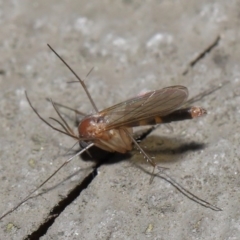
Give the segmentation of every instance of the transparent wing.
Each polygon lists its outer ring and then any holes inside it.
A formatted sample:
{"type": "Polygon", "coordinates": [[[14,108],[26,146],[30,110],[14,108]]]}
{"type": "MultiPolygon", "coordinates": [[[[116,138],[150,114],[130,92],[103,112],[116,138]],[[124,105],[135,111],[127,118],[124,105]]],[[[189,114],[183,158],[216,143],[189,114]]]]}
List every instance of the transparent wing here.
{"type": "Polygon", "coordinates": [[[150,119],[157,116],[161,117],[167,115],[181,106],[188,97],[188,91],[186,87],[182,86],[172,86],[165,88],[149,92],[140,96],[135,97],[123,102],[106,109],[100,112],[99,115],[103,116],[107,123],[106,126],[106,130],[114,128],[131,126],[136,122],[139,121],[150,119]]]}

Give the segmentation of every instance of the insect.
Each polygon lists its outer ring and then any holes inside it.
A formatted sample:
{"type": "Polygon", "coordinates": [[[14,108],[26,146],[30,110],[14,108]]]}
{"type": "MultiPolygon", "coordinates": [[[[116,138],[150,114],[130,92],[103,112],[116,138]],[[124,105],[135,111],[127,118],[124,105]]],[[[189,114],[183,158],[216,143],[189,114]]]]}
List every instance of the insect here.
{"type": "MultiPolygon", "coordinates": [[[[62,106],[81,114],[78,110],[73,109],[51,101],[53,106],[61,121],[55,118],[49,118],[59,125],[59,128],[42,118],[41,116],[33,106],[26,92],[26,97],[29,104],[32,109],[40,119],[50,127],[57,131],[73,138],[80,142],[83,141],[88,144],[73,156],[68,159],[51,175],[39,186],[34,190],[16,206],[1,216],[0,219],[12,212],[25,202],[40,188],[58,172],[62,168],[76,157],[87,151],[89,149],[94,146],[110,152],[127,153],[125,152],[132,150],[133,143],[137,147],[144,157],[153,167],[152,176],[154,176],[154,172],[156,165],[153,159],[149,157],[133,136],[133,127],[161,124],[201,117],[208,112],[203,108],[194,106],[182,108],[188,97],[188,88],[179,85],[163,88],[163,89],[151,91],[118,104],[103,110],[99,111],[90,94],[84,82],[49,44],[49,47],[57,56],[69,69],[75,76],[85,91],[96,113],[84,117],[80,122],[78,126],[78,133],[74,132],[69,126],[58,110],[58,106],[62,106]]],[[[190,194],[191,199],[195,198],[200,204],[220,212],[221,209],[201,199],[190,193],[165,174],[164,178],[178,189],[185,195],[190,194]]],[[[212,92],[210,90],[206,95],[212,92]]]]}

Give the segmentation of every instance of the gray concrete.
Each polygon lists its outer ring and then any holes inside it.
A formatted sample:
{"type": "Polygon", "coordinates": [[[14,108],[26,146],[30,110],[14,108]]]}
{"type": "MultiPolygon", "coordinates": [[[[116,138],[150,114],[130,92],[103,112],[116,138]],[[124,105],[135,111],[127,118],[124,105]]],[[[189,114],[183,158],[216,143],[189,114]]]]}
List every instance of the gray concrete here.
{"type": "MultiPolygon", "coordinates": [[[[172,124],[174,133],[163,127],[157,130],[141,144],[159,165],[169,168],[168,173],[186,188],[202,198],[222,208],[223,212],[215,212],[201,206],[185,197],[169,184],[159,178],[155,178],[153,184],[149,185],[150,176],[142,170],[151,171],[151,166],[145,163],[138,151],[134,150],[131,156],[118,163],[100,166],[99,174],[82,194],[59,215],[42,239],[208,239],[239,239],[240,234],[239,185],[239,131],[240,66],[239,1],[96,1],[26,1],[0,1],[0,47],[1,51],[0,64],[0,116],[1,120],[0,137],[1,148],[0,153],[1,200],[0,205],[1,214],[16,204],[56,169],[68,157],[63,155],[67,148],[73,145],[74,141],[52,130],[38,119],[29,107],[23,94],[26,89],[34,105],[44,117],[55,116],[51,104],[45,101],[45,97],[51,97],[57,101],[89,113],[93,111],[81,87],[76,84],[65,83],[75,78],[49,50],[45,44],[50,43],[83,78],[93,65],[95,69],[86,82],[99,108],[105,108],[133,96],[146,89],[156,89],[177,84],[188,86],[191,97],[225,81],[230,82],[226,86],[195,104],[205,107],[209,114],[201,119],[172,124]],[[219,44],[184,75],[182,74],[189,62],[214,41],[219,34],[221,38],[219,44]],[[176,154],[178,148],[193,141],[206,144],[204,149],[176,154]]],[[[0,223],[0,239],[23,239],[37,229],[46,219],[50,211],[67,193],[71,189],[91,172],[92,163],[76,160],[61,171],[44,188],[59,185],[42,196],[30,200],[14,212],[4,218],[0,223]],[[80,171],[68,180],[61,182],[79,169],[80,171]]]]}

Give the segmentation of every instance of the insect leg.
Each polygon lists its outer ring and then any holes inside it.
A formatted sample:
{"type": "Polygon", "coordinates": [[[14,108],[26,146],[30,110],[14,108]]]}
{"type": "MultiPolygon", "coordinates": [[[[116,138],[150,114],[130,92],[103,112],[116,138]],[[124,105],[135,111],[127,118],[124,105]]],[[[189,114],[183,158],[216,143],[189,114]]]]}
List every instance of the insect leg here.
{"type": "MultiPolygon", "coordinates": [[[[151,175],[150,184],[151,184],[154,178],[154,173],[156,165],[156,164],[146,153],[134,138],[130,133],[126,131],[126,132],[132,140],[133,142],[139,150],[143,155],[147,162],[149,162],[153,167],[152,173],[151,175]]],[[[164,167],[158,167],[159,169],[161,168],[163,170],[168,169],[164,167]]]]}
{"type": "Polygon", "coordinates": [[[160,172],[158,174],[154,174],[154,169],[155,171],[156,166],[155,162],[150,158],[140,146],[134,138],[128,133],[131,138],[135,144],[147,160],[153,166],[153,170],[151,174],[151,177],[150,182],[151,184],[155,176],[159,176],[160,177],[171,184],[173,186],[184,195],[190,199],[191,200],[207,208],[209,208],[215,211],[222,211],[222,209],[217,207],[206,201],[200,198],[193,194],[189,191],[183,187],[179,184],[167,174],[163,171],[165,168],[159,166],[156,168],[160,169],[160,172]]]}
{"type": "Polygon", "coordinates": [[[99,112],[94,101],[93,100],[84,82],[76,73],[66,62],[52,47],[48,44],[47,44],[48,46],[52,51],[65,65],[74,75],[79,81],[87,95],[92,105],[96,112],[97,113],[99,112]]]}
{"type": "Polygon", "coordinates": [[[222,209],[218,207],[213,205],[206,201],[200,198],[193,194],[189,191],[183,187],[179,184],[173,179],[168,175],[165,172],[164,174],[161,170],[161,174],[155,174],[158,176],[168,182],[184,195],[191,200],[207,208],[209,208],[215,211],[222,211],[222,209]]]}
{"type": "Polygon", "coordinates": [[[56,170],[44,181],[36,188],[29,193],[26,197],[15,206],[11,209],[5,213],[1,216],[0,215],[0,220],[4,218],[4,217],[8,215],[18,208],[24,203],[30,199],[34,193],[38,190],[47,182],[58,172],[66,165],[70,162],[76,157],[80,155],[86,151],[93,146],[94,146],[94,143],[91,143],[83,149],[81,150],[76,154],[68,159],[56,170]]]}
{"type": "Polygon", "coordinates": [[[212,88],[206,90],[200,93],[186,101],[183,105],[184,107],[187,106],[188,106],[193,103],[197,102],[201,100],[205,97],[208,96],[214,92],[218,90],[228,83],[229,82],[224,82],[220,84],[212,87],[212,88]]]}

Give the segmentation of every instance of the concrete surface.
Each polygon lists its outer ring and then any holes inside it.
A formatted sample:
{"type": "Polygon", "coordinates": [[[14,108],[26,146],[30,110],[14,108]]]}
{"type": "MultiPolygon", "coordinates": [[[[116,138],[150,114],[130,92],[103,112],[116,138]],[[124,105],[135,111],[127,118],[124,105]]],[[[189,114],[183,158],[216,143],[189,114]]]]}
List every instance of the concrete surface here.
{"type": "MultiPolygon", "coordinates": [[[[160,166],[169,167],[168,174],[193,193],[202,198],[223,209],[220,213],[203,207],[187,198],[168,183],[157,177],[149,184],[151,166],[145,163],[138,151],[134,150],[126,156],[114,155],[109,164],[105,164],[98,168],[98,175],[78,197],[62,211],[48,227],[44,225],[51,216],[51,210],[73,189],[92,172],[93,162],[76,159],[59,173],[43,188],[48,189],[47,193],[30,200],[0,222],[0,239],[179,239],[240,239],[239,179],[240,99],[240,35],[239,31],[240,1],[135,1],[131,0],[115,1],[44,1],[2,1],[0,3],[0,47],[1,51],[0,64],[0,116],[1,120],[0,135],[0,175],[1,179],[0,198],[0,213],[3,213],[15,205],[55,170],[67,157],[65,151],[73,145],[74,141],[52,130],[38,119],[28,105],[24,95],[26,89],[33,104],[44,117],[55,116],[52,106],[44,99],[49,96],[56,101],[71,106],[88,113],[94,112],[84,92],[77,83],[66,84],[75,78],[50,51],[46,44],[51,44],[83,78],[94,65],[95,69],[88,78],[87,84],[91,93],[99,108],[104,108],[132,97],[147,89],[156,89],[177,84],[187,86],[192,96],[221,83],[227,81],[227,85],[195,104],[205,107],[209,114],[201,119],[172,124],[174,133],[163,127],[159,128],[142,142],[141,144],[160,166]],[[188,70],[187,74],[182,74],[190,62],[212,43],[220,35],[220,41],[188,70]],[[192,142],[205,146],[197,150],[188,147],[192,142]]],[[[67,121],[73,126],[74,113],[67,121]]]]}

